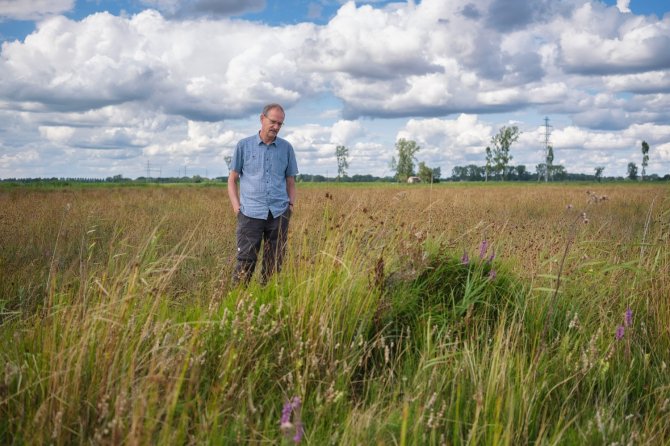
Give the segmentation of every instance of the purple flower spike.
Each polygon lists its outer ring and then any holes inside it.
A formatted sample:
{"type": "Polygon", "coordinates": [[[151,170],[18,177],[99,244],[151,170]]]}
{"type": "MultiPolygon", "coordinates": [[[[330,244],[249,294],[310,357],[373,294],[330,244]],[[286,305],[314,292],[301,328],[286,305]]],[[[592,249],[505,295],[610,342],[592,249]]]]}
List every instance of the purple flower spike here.
{"type": "Polygon", "coordinates": [[[295,443],[299,443],[302,439],[304,432],[304,430],[301,422],[298,422],[296,425],[295,435],[293,436],[293,440],[295,443]]]}
{"type": "Polygon", "coordinates": [[[469,263],[469,257],[467,253],[467,251],[464,251],[463,255],[461,259],[461,264],[466,265],[470,264],[469,263]]]}
{"type": "Polygon", "coordinates": [[[482,241],[480,247],[480,252],[479,256],[481,260],[482,259],[485,257],[488,247],[488,242],[486,239],[482,241]]]}
{"type": "Polygon", "coordinates": [[[284,404],[280,421],[280,428],[285,437],[288,438],[292,436],[292,440],[296,443],[298,443],[302,440],[304,433],[304,428],[300,418],[300,413],[301,402],[300,398],[296,396],[284,404]]]}
{"type": "Polygon", "coordinates": [[[493,251],[489,257],[488,262],[489,264],[492,263],[495,258],[495,251],[493,251]]]}
{"type": "Polygon", "coordinates": [[[284,404],[280,421],[280,425],[284,425],[288,423],[290,423],[291,416],[293,409],[291,402],[289,401],[284,404]]]}
{"type": "Polygon", "coordinates": [[[632,326],[633,322],[633,313],[632,309],[628,308],[625,313],[625,326],[628,327],[632,326]]]}
{"type": "Polygon", "coordinates": [[[623,326],[618,326],[616,330],[615,336],[617,340],[619,340],[623,339],[625,332],[625,330],[623,326]]]}

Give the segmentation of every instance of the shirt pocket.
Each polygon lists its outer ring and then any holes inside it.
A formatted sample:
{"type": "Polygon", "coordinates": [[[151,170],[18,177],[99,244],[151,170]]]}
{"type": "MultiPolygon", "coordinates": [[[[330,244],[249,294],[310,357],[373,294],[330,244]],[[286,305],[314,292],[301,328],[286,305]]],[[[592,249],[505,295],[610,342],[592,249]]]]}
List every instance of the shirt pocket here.
{"type": "Polygon", "coordinates": [[[257,150],[251,150],[245,151],[244,156],[244,172],[251,174],[256,174],[262,167],[262,160],[260,154],[257,150]]]}

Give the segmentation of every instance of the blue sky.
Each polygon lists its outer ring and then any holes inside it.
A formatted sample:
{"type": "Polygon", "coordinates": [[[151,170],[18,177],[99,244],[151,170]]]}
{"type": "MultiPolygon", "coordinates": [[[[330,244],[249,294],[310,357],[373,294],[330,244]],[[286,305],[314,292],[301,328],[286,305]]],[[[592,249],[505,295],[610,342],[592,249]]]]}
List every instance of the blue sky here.
{"type": "Polygon", "coordinates": [[[525,164],[531,172],[543,160],[544,118],[549,116],[556,161],[572,172],[592,173],[597,166],[605,166],[605,175],[624,175],[629,162],[641,163],[640,142],[645,139],[651,147],[648,173],[670,174],[670,5],[667,1],[507,0],[426,0],[413,2],[313,0],[126,0],[0,0],[0,178],[46,176],[103,177],[120,174],[129,177],[145,176],[147,163],[164,176],[187,172],[218,176],[227,174],[224,157],[232,152],[237,140],[258,130],[258,113],[265,102],[282,102],[288,113],[281,135],[295,145],[301,173],[335,175],[335,146],[342,144],[350,149],[350,173],[387,175],[397,138],[415,139],[421,147],[417,158],[448,176],[455,165],[483,164],[485,146],[502,125],[518,125],[523,135],[512,148],[513,164],[525,164]]]}

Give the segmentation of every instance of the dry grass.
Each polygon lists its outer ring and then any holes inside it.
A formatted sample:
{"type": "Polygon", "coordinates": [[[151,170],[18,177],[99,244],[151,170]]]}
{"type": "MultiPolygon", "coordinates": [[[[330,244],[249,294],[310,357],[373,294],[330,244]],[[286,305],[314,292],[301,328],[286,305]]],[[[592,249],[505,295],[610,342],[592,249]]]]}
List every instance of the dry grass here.
{"type": "Polygon", "coordinates": [[[659,444],[670,440],[670,385],[665,368],[670,360],[670,282],[670,203],[665,185],[437,185],[433,186],[301,184],[291,228],[289,254],[284,271],[265,288],[254,283],[246,290],[232,289],[229,280],[234,262],[234,223],[225,188],[208,187],[0,189],[0,427],[2,443],[198,444],[203,443],[276,443],[283,440],[278,424],[282,403],[292,396],[301,397],[305,440],[313,444],[628,444],[659,444]],[[620,342],[613,336],[628,307],[635,313],[620,342]],[[492,264],[478,260],[481,240],[490,242],[486,257],[496,251],[492,264]],[[468,267],[459,264],[464,251],[473,259],[468,267]],[[486,276],[495,267],[497,279],[486,276]],[[560,272],[561,288],[554,293],[560,272]]]}

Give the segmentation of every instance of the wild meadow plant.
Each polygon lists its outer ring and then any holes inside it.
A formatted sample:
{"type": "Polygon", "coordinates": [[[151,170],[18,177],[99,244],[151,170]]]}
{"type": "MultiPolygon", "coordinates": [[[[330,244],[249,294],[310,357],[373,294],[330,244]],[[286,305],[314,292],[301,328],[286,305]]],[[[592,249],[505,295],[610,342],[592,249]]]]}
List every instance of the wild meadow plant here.
{"type": "Polygon", "coordinates": [[[247,288],[233,288],[229,281],[234,260],[234,224],[224,189],[178,187],[0,190],[0,442],[4,444],[509,444],[664,444],[670,442],[670,382],[667,369],[670,348],[670,205],[665,188],[651,185],[568,186],[464,185],[407,186],[303,185],[300,189],[300,205],[292,220],[286,268],[263,287],[254,279],[247,288]]]}

